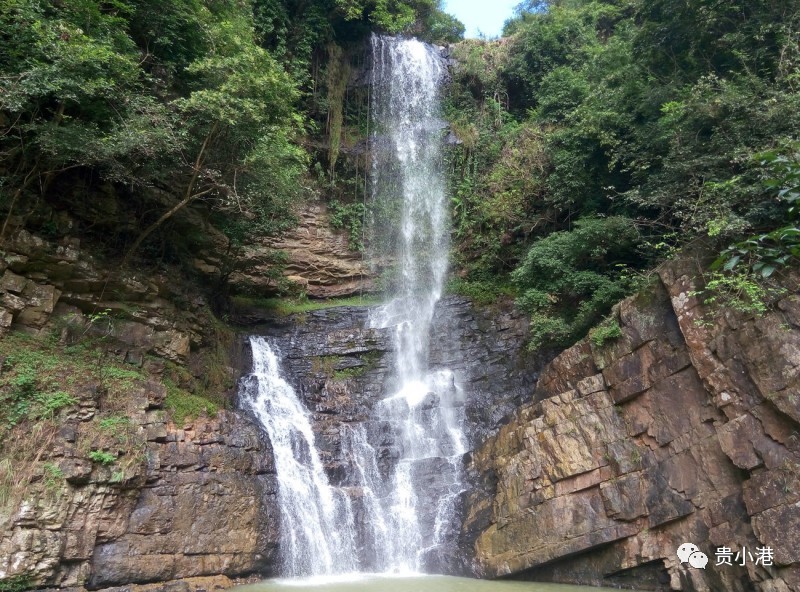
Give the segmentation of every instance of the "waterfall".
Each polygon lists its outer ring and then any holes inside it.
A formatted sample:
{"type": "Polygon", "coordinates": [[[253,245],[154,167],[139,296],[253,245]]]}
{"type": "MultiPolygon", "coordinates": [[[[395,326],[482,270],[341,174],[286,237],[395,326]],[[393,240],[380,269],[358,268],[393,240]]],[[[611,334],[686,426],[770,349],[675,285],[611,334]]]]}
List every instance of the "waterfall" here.
{"type": "Polygon", "coordinates": [[[372,36],[373,157],[373,220],[379,236],[394,238],[372,245],[377,250],[393,251],[397,265],[393,298],[375,314],[372,326],[394,328],[394,373],[388,396],[375,408],[379,418],[397,425],[399,455],[385,507],[394,541],[390,559],[393,570],[415,572],[424,569],[425,553],[441,545],[455,507],[455,499],[461,491],[460,458],[467,446],[461,427],[464,417],[462,392],[449,370],[429,371],[428,364],[429,337],[436,303],[441,295],[448,265],[449,233],[447,198],[441,153],[443,139],[439,89],[446,75],[446,66],[435,49],[417,40],[372,36]],[[383,229],[376,215],[399,211],[399,232],[383,229]]]}
{"type": "Polygon", "coordinates": [[[396,261],[393,297],[371,315],[370,325],[393,333],[393,372],[384,389],[385,398],[375,403],[369,423],[390,427],[391,465],[379,467],[377,447],[386,443],[371,442],[363,423],[342,423],[338,426],[342,458],[350,462],[346,487],[331,486],[315,445],[310,413],[281,374],[274,344],[261,337],[251,337],[254,371],[241,382],[240,401],[258,418],[271,440],[279,485],[278,498],[281,514],[281,547],[283,575],[333,575],[359,571],[413,573],[424,571],[429,558],[449,541],[458,498],[462,492],[461,459],[468,446],[461,428],[464,422],[464,395],[453,373],[447,369],[430,369],[428,362],[429,341],[436,303],[440,300],[448,265],[449,233],[447,199],[441,155],[443,124],[439,115],[439,90],[447,72],[437,50],[416,40],[372,36],[372,188],[370,252],[378,259],[396,261]]]}
{"type": "Polygon", "coordinates": [[[292,386],[282,377],[275,352],[264,337],[250,337],[253,359],[253,372],[243,379],[240,391],[241,403],[251,410],[265,429],[271,441],[279,483],[278,498],[281,514],[281,550],[283,561],[283,574],[291,576],[346,573],[355,572],[357,567],[356,532],[350,498],[343,492],[330,486],[318,453],[308,411],[298,398],[292,386]]]}

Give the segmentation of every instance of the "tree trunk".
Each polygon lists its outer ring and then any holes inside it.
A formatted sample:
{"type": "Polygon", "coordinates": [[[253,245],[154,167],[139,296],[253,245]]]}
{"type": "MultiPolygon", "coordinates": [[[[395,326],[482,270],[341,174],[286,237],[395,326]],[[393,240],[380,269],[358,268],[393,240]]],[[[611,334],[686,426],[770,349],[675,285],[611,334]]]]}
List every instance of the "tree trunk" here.
{"type": "Polygon", "coordinates": [[[211,139],[218,129],[219,123],[215,122],[205,139],[202,145],[195,162],[192,176],[187,186],[183,199],[159,218],[159,219],[144,230],[135,241],[124,257],[122,263],[124,265],[136,251],[144,240],[155,230],[162,224],[196,198],[206,193],[211,190],[198,193],[193,193],[195,184],[199,176],[206,152],[211,139]]]}

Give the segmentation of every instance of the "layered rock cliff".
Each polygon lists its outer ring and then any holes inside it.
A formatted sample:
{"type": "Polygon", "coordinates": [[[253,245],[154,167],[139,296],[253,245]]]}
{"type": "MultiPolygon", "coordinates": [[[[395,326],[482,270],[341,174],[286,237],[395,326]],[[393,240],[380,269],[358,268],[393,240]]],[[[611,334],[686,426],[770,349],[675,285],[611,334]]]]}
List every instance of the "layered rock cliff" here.
{"type": "MultiPolygon", "coordinates": [[[[338,307],[297,314],[281,319],[269,315],[259,318],[258,311],[251,308],[231,312],[233,319],[251,324],[249,332],[268,336],[279,353],[283,372],[311,412],[316,445],[331,484],[348,489],[359,487],[350,440],[354,430],[362,430],[365,437],[376,449],[376,462],[385,482],[389,483],[399,456],[397,427],[374,412],[377,403],[389,395],[394,328],[374,328],[369,319],[374,310],[366,307],[338,307]]],[[[527,319],[508,304],[478,311],[464,298],[448,297],[439,302],[433,322],[431,341],[431,370],[446,368],[453,372],[454,379],[463,389],[466,421],[465,434],[471,444],[480,442],[522,403],[541,366],[538,357],[526,351],[527,319]]],[[[438,464],[443,459],[430,459],[430,463],[421,463],[416,479],[426,483],[429,496],[419,500],[423,540],[430,544],[435,526],[437,498],[448,484],[441,482],[438,464]]],[[[439,549],[426,558],[428,568],[435,572],[464,573],[467,569],[463,553],[457,548],[459,523],[450,524],[452,544],[445,550],[439,549]]],[[[362,562],[369,565],[371,549],[360,549],[362,562]]],[[[358,516],[359,494],[351,495],[358,516]]],[[[356,522],[369,529],[360,517],[356,522]]]]}
{"type": "MultiPolygon", "coordinates": [[[[437,309],[431,343],[431,366],[451,368],[466,392],[467,433],[474,449],[465,464],[471,485],[464,497],[463,524],[451,524],[453,545],[428,560],[432,569],[481,575],[628,587],[641,590],[751,590],[782,592],[800,589],[800,493],[800,310],[796,278],[769,314],[759,318],[707,307],[695,296],[697,269],[687,261],[664,266],[656,283],[619,305],[616,313],[622,336],[599,345],[588,339],[565,351],[546,367],[525,349],[527,320],[508,305],[477,309],[461,298],[445,298],[437,309]],[[681,564],[674,550],[685,541],[697,545],[711,560],[705,571],[681,564]],[[755,555],[743,565],[715,565],[717,546],[755,555]],[[755,564],[758,547],[773,549],[773,565],[755,564]]],[[[237,337],[214,323],[205,300],[168,274],[103,273],[103,265],[74,239],[53,243],[21,230],[8,245],[0,284],[6,340],[25,333],[51,347],[81,349],[89,338],[125,380],[79,374],[70,387],[77,400],[28,439],[16,430],[19,440],[34,443],[27,458],[24,496],[7,499],[0,534],[0,578],[24,586],[101,589],[120,586],[143,591],[225,588],[238,578],[267,576],[277,570],[279,514],[276,503],[277,482],[268,441],[252,420],[232,409],[185,419],[167,404],[173,375],[191,383],[216,375],[212,388],[232,392],[237,375],[248,371],[246,335],[269,334],[281,353],[284,370],[311,411],[325,468],[333,484],[348,486],[347,426],[363,425],[379,444],[379,461],[386,472],[396,456],[394,437],[371,413],[390,370],[391,337],[388,330],[370,327],[368,307],[339,307],[282,317],[264,311],[232,309],[230,319],[242,326],[237,337]],[[219,359],[220,339],[229,353],[219,359]]],[[[12,376],[17,362],[12,354],[0,367],[12,376]]],[[[436,487],[436,466],[426,478],[436,487]]]]}
{"type": "Polygon", "coordinates": [[[620,304],[616,311],[622,336],[598,345],[587,339],[562,353],[544,369],[532,397],[498,433],[473,452],[470,467],[476,488],[468,496],[463,536],[474,548],[477,571],[484,576],[628,587],[641,590],[730,591],[800,591],[800,306],[796,277],[787,282],[788,289],[773,311],[756,319],[725,309],[715,311],[702,304],[696,295],[698,268],[688,260],[664,265],[655,284],[620,304]],[[711,559],[705,570],[680,562],[675,550],[684,543],[693,543],[711,559]],[[733,565],[716,565],[720,547],[730,548],[733,565]],[[756,561],[759,549],[770,548],[775,556],[771,565],[756,561]]]}
{"type": "Polygon", "coordinates": [[[269,445],[255,424],[233,411],[221,409],[210,415],[211,408],[227,405],[224,390],[235,387],[235,356],[224,353],[228,332],[215,321],[204,298],[174,274],[112,271],[73,238],[54,243],[21,230],[5,243],[0,281],[0,316],[4,338],[0,372],[3,403],[20,413],[4,414],[0,494],[0,582],[16,590],[30,587],[93,588],[172,581],[172,590],[230,587],[233,578],[274,572],[277,537],[276,482],[269,445]],[[24,413],[55,388],[62,402],[48,414],[24,413]],[[215,404],[188,391],[203,385],[214,392],[215,404]],[[200,405],[194,412],[181,408],[188,404],[200,405]]]}
{"type": "MultiPolygon", "coordinates": [[[[394,438],[370,413],[383,393],[391,362],[391,330],[371,328],[367,307],[339,307],[281,317],[270,311],[231,309],[230,320],[241,327],[237,337],[210,314],[205,298],[192,290],[192,283],[166,270],[145,276],[122,270],[112,272],[76,240],[48,241],[22,230],[8,242],[1,284],[5,341],[50,357],[57,377],[76,401],[43,423],[33,439],[21,431],[35,424],[23,422],[6,432],[30,445],[15,457],[10,447],[2,449],[5,457],[22,459],[29,471],[19,475],[0,511],[0,580],[18,587],[100,589],[123,586],[132,590],[189,590],[228,587],[237,578],[270,576],[278,571],[279,513],[276,503],[277,482],[269,442],[253,421],[238,411],[201,409],[188,418],[169,402],[172,390],[198,387],[229,391],[217,404],[231,407],[236,377],[249,371],[246,335],[269,334],[280,350],[284,369],[313,414],[317,441],[329,478],[337,485],[348,486],[350,460],[343,436],[348,426],[363,425],[377,439],[382,469],[388,472],[396,455],[394,438]]],[[[446,298],[437,309],[432,338],[432,365],[451,368],[469,395],[465,401],[470,442],[480,442],[522,403],[542,364],[524,349],[528,321],[508,304],[479,310],[460,298],[446,298]]],[[[429,560],[439,570],[464,570],[454,538],[450,552],[429,560]]],[[[1,364],[4,388],[10,388],[21,357],[15,352],[1,364]]],[[[436,467],[431,465],[428,479],[435,483],[436,467]]]]}

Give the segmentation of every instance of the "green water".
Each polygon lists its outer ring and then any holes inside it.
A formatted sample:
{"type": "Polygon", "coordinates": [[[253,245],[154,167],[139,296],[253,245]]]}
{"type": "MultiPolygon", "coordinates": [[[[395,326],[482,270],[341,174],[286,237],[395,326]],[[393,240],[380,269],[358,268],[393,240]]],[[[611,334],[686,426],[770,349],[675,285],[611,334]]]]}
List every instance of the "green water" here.
{"type": "Polygon", "coordinates": [[[311,578],[268,580],[261,583],[234,588],[235,592],[427,592],[582,592],[612,590],[608,588],[596,588],[590,587],[540,583],[482,580],[441,576],[394,576],[359,574],[346,576],[328,576],[311,578]]]}

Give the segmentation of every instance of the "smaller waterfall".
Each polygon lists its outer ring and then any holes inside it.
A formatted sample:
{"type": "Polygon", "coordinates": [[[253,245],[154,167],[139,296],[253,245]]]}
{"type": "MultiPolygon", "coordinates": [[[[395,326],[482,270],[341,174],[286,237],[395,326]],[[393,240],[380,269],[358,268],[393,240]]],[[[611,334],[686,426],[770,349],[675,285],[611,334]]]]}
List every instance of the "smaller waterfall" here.
{"type": "Polygon", "coordinates": [[[309,412],[300,401],[291,385],[281,377],[277,356],[264,337],[250,337],[253,357],[253,372],[243,379],[240,395],[242,404],[248,406],[266,430],[272,443],[276,469],[280,479],[278,497],[281,513],[281,550],[283,561],[283,574],[289,576],[326,575],[357,572],[358,562],[355,521],[350,499],[345,492],[330,485],[316,448],[309,412]]]}

